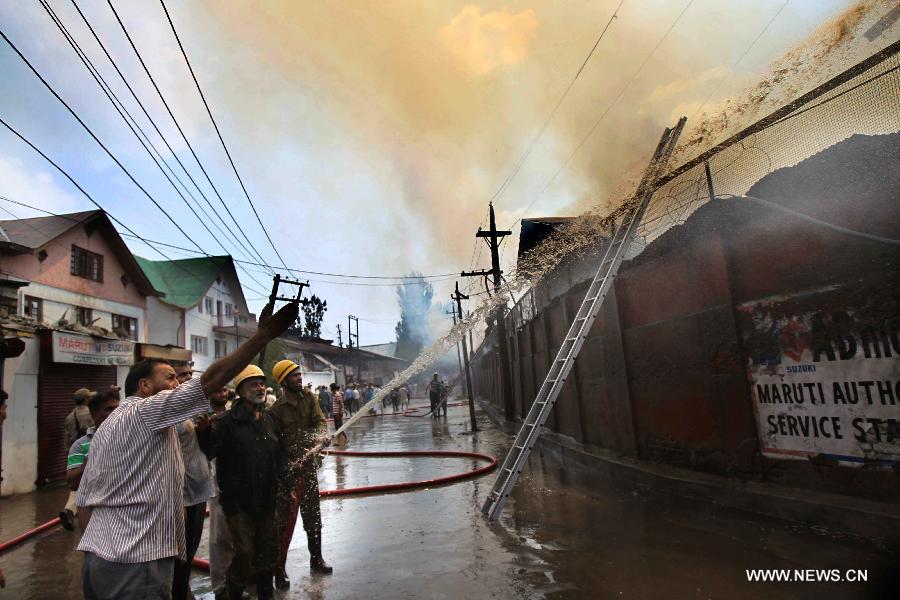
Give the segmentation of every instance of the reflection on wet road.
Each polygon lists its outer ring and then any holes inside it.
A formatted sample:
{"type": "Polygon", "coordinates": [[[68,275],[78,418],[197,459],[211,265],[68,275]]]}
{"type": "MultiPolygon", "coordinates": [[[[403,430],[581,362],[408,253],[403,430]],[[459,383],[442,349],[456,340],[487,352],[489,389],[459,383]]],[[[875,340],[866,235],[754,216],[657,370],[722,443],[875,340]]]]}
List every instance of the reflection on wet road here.
{"type": "MultiPolygon", "coordinates": [[[[479,511],[495,474],[446,486],[400,493],[322,499],[324,557],[336,567],[333,576],[310,575],[305,537],[298,528],[287,561],[293,589],[277,596],[283,598],[726,598],[873,598],[873,587],[860,584],[747,583],[745,569],[868,569],[870,582],[885,578],[889,568],[898,563],[889,549],[868,542],[704,503],[613,488],[602,477],[580,470],[564,470],[535,452],[498,524],[488,524],[479,511]]],[[[502,458],[510,440],[479,414],[480,433],[467,432],[467,410],[452,408],[448,419],[385,417],[362,420],[354,430],[348,450],[455,450],[481,452],[502,458]]],[[[9,585],[0,596],[14,598],[79,598],[80,555],[74,551],[77,535],[56,529],[0,557],[9,585]]],[[[482,464],[462,458],[365,458],[325,457],[320,473],[322,490],[427,479],[472,469],[482,464]]],[[[66,496],[60,489],[0,501],[0,537],[6,539],[57,514],[66,496]]],[[[192,583],[197,598],[212,598],[207,575],[197,572],[192,583]]],[[[207,556],[205,536],[197,556],[207,556]]]]}

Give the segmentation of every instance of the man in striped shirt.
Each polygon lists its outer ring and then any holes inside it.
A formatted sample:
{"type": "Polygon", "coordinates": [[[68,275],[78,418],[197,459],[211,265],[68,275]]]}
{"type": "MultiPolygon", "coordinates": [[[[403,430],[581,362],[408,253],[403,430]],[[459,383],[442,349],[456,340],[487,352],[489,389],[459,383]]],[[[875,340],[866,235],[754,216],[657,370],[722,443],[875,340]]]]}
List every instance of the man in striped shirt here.
{"type": "Polygon", "coordinates": [[[79,520],[89,519],[78,549],[85,552],[82,574],[83,594],[88,599],[170,598],[175,558],[186,559],[183,495],[184,468],[175,425],[210,410],[208,396],[218,390],[242,370],[268,342],[277,337],[296,321],[299,311],[298,303],[289,303],[271,317],[261,316],[258,331],[231,354],[212,364],[203,375],[179,386],[174,369],[165,361],[148,359],[133,366],[126,380],[126,399],[94,434],[88,463],[78,491],[79,520]]]}

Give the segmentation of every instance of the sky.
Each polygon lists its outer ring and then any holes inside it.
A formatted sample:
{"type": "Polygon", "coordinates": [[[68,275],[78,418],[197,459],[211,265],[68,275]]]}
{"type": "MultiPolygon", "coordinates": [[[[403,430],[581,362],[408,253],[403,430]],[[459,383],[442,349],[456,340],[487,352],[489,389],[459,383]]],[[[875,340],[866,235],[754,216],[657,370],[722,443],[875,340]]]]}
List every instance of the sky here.
{"type": "MultiPolygon", "coordinates": [[[[762,0],[751,2],[706,0],[535,0],[528,2],[295,1],[173,0],[165,2],[211,109],[265,230],[288,267],[316,272],[392,278],[416,272],[432,276],[437,300],[448,298],[460,270],[490,267],[488,252],[474,237],[493,199],[500,228],[512,227],[520,217],[572,215],[598,203],[612,204],[629,179],[647,160],[662,129],[687,114],[690,127],[762,78],[776,60],[818,34],[840,38],[848,9],[866,10],[866,20],[887,12],[892,2],[825,0],[762,0]],[[618,13],[586,62],[592,47],[619,4],[618,13]]],[[[193,251],[160,247],[169,258],[196,256],[199,250],[282,267],[230,166],[158,1],[122,0],[112,3],[215,188],[210,186],[144,72],[105,0],[77,0],[77,4],[205,197],[188,180],[128,92],[70,1],[50,0],[49,5],[193,195],[184,196],[225,220],[194,216],[105,97],[39,2],[0,3],[0,28],[147,192],[142,192],[39,81],[7,43],[0,42],[0,116],[61,165],[106,211],[143,237],[193,251]]],[[[398,314],[394,279],[352,279],[299,273],[328,304],[324,333],[332,337],[340,323],[346,341],[347,314],[358,315],[362,345],[393,341],[398,314]]],[[[0,196],[54,212],[86,210],[94,207],[70,182],[14,135],[0,126],[0,196]]],[[[272,279],[266,267],[244,264],[240,275],[251,310],[260,311],[272,279]]],[[[838,71],[896,40],[896,26],[878,40],[857,42],[829,65],[838,71]]],[[[34,211],[0,200],[0,218],[36,216],[34,211]]],[[[134,253],[154,260],[163,257],[138,239],[125,238],[134,253]]],[[[514,265],[518,228],[502,252],[504,270],[514,265]]],[[[803,91],[828,74],[817,70],[797,85],[803,91]]],[[[436,312],[434,328],[449,327],[449,318],[436,312]]]]}

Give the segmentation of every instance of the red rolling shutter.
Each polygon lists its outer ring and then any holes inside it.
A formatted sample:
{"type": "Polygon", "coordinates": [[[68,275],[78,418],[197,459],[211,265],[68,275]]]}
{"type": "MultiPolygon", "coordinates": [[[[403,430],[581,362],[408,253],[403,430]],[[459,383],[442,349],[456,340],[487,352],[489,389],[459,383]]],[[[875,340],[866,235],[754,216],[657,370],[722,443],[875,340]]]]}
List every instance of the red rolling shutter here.
{"type": "Polygon", "coordinates": [[[65,478],[65,467],[68,450],[65,446],[64,420],[66,416],[75,406],[73,399],[74,392],[79,388],[86,387],[92,390],[105,389],[117,383],[117,370],[115,366],[91,366],[45,362],[41,365],[38,381],[38,477],[36,482],[38,486],[65,478]]]}

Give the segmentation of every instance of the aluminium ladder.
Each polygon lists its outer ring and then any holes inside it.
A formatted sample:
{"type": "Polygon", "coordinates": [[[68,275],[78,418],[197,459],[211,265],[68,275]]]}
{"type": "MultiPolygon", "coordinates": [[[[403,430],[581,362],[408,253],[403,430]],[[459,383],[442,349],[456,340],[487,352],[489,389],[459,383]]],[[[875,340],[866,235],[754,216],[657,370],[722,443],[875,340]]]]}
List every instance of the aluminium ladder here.
{"type": "Polygon", "coordinates": [[[492,488],[482,508],[482,512],[493,522],[497,519],[510,495],[546,420],[558,396],[605,298],[637,228],[641,221],[654,192],[656,181],[663,175],[687,119],[683,116],[673,130],[667,127],[662,136],[651,161],[644,173],[635,195],[636,203],[632,208],[627,209],[614,226],[614,232],[602,256],[598,269],[537,395],[505,459],[492,488]]]}

